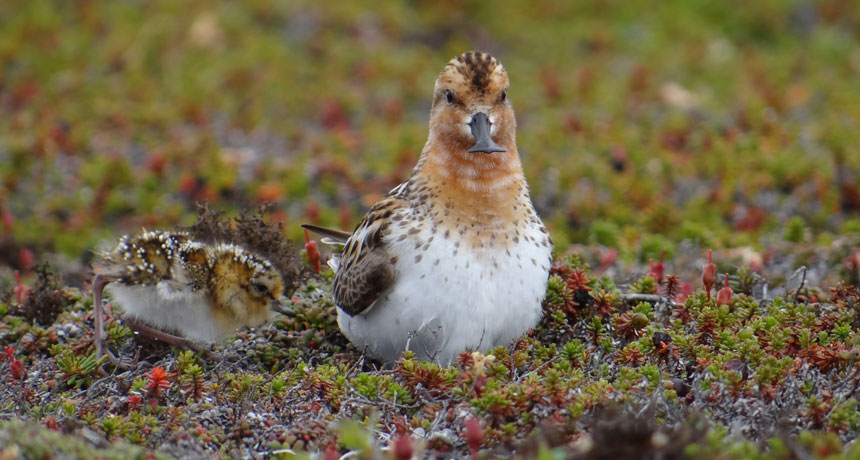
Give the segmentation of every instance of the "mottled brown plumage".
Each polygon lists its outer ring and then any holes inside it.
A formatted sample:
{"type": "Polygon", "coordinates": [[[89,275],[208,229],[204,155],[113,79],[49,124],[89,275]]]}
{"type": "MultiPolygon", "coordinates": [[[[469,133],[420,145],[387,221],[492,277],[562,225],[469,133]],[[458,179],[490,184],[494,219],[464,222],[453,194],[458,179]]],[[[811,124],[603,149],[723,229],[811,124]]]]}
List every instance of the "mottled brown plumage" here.
{"type": "Polygon", "coordinates": [[[452,59],[438,77],[433,94],[428,140],[410,177],[372,208],[347,240],[343,253],[332,264],[335,268],[334,295],[340,309],[338,321],[342,331],[358,347],[387,362],[397,359],[405,348],[414,351],[419,358],[448,364],[463,350],[484,350],[507,343],[534,325],[539,318],[550,264],[551,243],[548,232],[533,209],[515,143],[516,122],[508,94],[508,75],[498,60],[485,53],[469,52],[452,59]]]}
{"type": "Polygon", "coordinates": [[[447,65],[454,67],[458,73],[464,76],[471,84],[474,90],[482,93],[491,91],[491,78],[495,69],[500,66],[499,62],[489,54],[477,52],[468,52],[458,56],[447,65]]]}
{"type": "Polygon", "coordinates": [[[395,258],[382,243],[382,236],[387,230],[392,209],[403,207],[397,198],[389,197],[376,204],[357,227],[354,233],[360,233],[365,236],[361,238],[349,238],[341,255],[342,268],[337,271],[333,287],[335,297],[339,307],[352,316],[363,313],[391,284],[396,279],[392,258],[395,258]]]}

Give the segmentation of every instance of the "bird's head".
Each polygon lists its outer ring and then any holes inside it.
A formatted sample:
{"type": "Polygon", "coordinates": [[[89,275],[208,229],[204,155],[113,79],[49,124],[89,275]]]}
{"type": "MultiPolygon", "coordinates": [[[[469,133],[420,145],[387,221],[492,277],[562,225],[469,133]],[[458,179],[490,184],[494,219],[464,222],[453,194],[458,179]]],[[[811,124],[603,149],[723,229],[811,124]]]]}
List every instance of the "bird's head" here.
{"type": "Polygon", "coordinates": [[[430,137],[451,152],[474,155],[494,155],[515,153],[515,137],[516,123],[511,103],[508,97],[509,82],[506,70],[497,59],[486,53],[471,51],[452,58],[437,79],[432,103],[430,127],[430,137]]]}
{"type": "Polygon", "coordinates": [[[211,289],[215,307],[222,312],[230,314],[235,318],[236,326],[256,326],[270,318],[271,310],[285,301],[282,297],[284,290],[283,280],[279,272],[269,261],[232,244],[221,244],[213,247],[211,289]]]}

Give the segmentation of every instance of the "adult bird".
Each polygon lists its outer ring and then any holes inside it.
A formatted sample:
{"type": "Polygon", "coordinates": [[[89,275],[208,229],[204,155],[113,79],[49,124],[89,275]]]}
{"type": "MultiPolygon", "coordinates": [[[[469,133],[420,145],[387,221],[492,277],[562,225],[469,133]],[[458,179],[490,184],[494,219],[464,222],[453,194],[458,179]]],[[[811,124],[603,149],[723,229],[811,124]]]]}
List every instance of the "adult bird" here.
{"type": "Polygon", "coordinates": [[[333,288],[340,329],[352,343],[370,356],[389,362],[396,361],[404,350],[412,350],[417,358],[448,366],[462,351],[483,351],[509,343],[536,325],[540,318],[551,262],[552,245],[549,233],[534,209],[516,145],[516,122],[510,98],[508,74],[497,59],[483,52],[467,52],[452,59],[437,78],[433,95],[428,139],[410,177],[372,207],[351,234],[309,225],[303,226],[345,245],[342,253],[331,261],[336,271],[333,288]]]}

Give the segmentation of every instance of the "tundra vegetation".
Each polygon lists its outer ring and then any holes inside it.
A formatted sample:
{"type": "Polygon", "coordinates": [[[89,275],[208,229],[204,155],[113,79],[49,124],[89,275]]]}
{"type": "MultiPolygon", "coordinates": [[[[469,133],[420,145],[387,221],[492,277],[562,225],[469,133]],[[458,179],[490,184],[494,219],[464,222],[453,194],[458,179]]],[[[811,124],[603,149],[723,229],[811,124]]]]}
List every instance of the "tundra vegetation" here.
{"type": "Polygon", "coordinates": [[[591,458],[858,458],[860,423],[860,132],[860,3],[834,0],[747,3],[668,0],[652,4],[598,1],[372,3],[282,2],[16,1],[0,3],[0,421],[0,458],[116,458],[341,456],[351,451],[368,458],[452,457],[591,458]],[[303,222],[348,229],[388,190],[406,179],[426,138],[431,83],[447,59],[471,48],[499,56],[510,74],[521,156],[536,207],[550,229],[557,251],[540,325],[516,343],[481,354],[465,353],[447,369],[415,360],[408,352],[391,368],[362,357],[339,333],[331,290],[332,276],[298,227],[303,222]],[[245,238],[281,251],[279,262],[296,274],[291,296],[296,317],[279,316],[268,326],[239,332],[207,355],[174,349],[135,335],[112,310],[107,319],[108,345],[136,363],[126,371],[95,357],[90,283],[95,252],[144,227],[150,229],[188,228],[214,238],[245,238]],[[263,215],[242,213],[271,202],[263,215]]]}

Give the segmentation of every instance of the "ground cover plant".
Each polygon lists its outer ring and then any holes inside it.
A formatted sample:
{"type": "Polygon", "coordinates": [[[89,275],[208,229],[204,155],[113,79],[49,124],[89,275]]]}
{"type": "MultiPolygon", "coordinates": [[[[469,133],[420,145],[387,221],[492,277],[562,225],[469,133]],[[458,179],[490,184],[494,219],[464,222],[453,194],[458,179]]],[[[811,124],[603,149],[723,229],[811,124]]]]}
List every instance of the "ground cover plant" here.
{"type": "Polygon", "coordinates": [[[318,2],[16,2],[0,3],[0,404],[0,458],[104,457],[109,458],[356,456],[372,458],[448,457],[597,458],[858,458],[860,359],[860,91],[860,9],[851,1],[725,3],[669,0],[648,5],[609,1],[561,2],[542,0],[526,3],[436,2],[326,5],[318,2]],[[535,203],[550,229],[557,251],[540,325],[516,343],[484,354],[466,353],[448,369],[420,362],[407,354],[390,369],[360,355],[338,331],[331,293],[332,276],[297,224],[304,222],[350,229],[373,202],[408,176],[424,142],[433,79],[451,55],[478,48],[500,57],[511,77],[520,151],[535,203]],[[197,235],[248,240],[279,253],[279,268],[294,272],[293,317],[279,316],[266,327],[243,331],[214,349],[220,361],[135,336],[112,311],[108,320],[109,345],[136,363],[127,372],[95,358],[90,285],[95,252],[142,228],[191,228],[197,235]]]}

